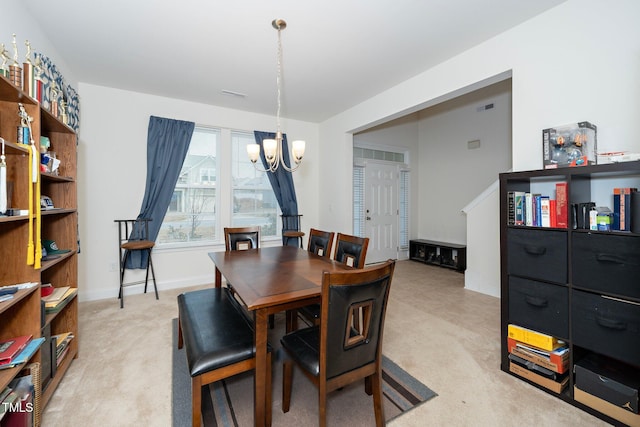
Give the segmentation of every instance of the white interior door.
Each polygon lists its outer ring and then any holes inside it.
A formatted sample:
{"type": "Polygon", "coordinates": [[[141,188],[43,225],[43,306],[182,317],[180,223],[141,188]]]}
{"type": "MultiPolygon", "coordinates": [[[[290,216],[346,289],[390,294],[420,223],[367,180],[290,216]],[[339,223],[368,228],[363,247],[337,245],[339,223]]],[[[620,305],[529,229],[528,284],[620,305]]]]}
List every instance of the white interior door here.
{"type": "Polygon", "coordinates": [[[396,259],[398,254],[398,226],[399,204],[398,192],[399,184],[399,170],[397,165],[368,161],[365,166],[365,227],[366,235],[370,240],[366,259],[366,263],[384,261],[388,259],[396,259]]]}

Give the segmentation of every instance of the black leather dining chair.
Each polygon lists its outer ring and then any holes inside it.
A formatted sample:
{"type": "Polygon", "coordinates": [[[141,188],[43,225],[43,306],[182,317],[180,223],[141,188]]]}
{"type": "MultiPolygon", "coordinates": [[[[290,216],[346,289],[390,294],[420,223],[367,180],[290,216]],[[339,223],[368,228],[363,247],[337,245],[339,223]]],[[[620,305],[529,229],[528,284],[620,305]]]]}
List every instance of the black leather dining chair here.
{"type": "Polygon", "coordinates": [[[329,232],[315,229],[311,228],[310,230],[307,248],[308,251],[324,257],[330,258],[331,256],[333,246],[333,242],[335,234],[334,232],[329,232]]]}
{"type": "MultiPolygon", "coordinates": [[[[348,266],[355,268],[364,268],[369,240],[367,237],[361,237],[338,233],[336,240],[336,247],[334,260],[343,263],[348,266]]],[[[317,325],[319,324],[321,309],[320,304],[312,304],[298,309],[298,313],[310,322],[317,325]]],[[[290,329],[296,329],[293,325],[290,329]]],[[[295,322],[291,324],[296,325],[295,322]]]]}
{"type": "MultiPolygon", "coordinates": [[[[260,247],[260,226],[250,226],[246,227],[224,227],[225,243],[225,247],[226,251],[257,249],[260,247]]],[[[275,320],[274,315],[269,315],[269,325],[272,330],[275,325],[275,320]]],[[[227,286],[235,297],[237,296],[232,284],[227,283],[227,286]]],[[[246,313],[248,317],[250,315],[246,313]]]]}
{"type": "Polygon", "coordinates": [[[225,245],[226,251],[244,250],[251,249],[255,249],[259,248],[260,240],[260,226],[250,226],[246,227],[224,227],[225,245]]]}
{"type": "Polygon", "coordinates": [[[320,325],[297,330],[284,335],[280,340],[284,350],[282,411],[286,413],[290,410],[293,368],[296,364],[318,389],[319,426],[325,426],[327,415],[327,394],[354,382],[364,379],[366,393],[373,396],[375,417],[377,426],[385,425],[382,395],[382,346],[385,315],[393,273],[396,261],[390,260],[386,262],[367,269],[323,273],[321,300],[322,311],[320,325]]]}

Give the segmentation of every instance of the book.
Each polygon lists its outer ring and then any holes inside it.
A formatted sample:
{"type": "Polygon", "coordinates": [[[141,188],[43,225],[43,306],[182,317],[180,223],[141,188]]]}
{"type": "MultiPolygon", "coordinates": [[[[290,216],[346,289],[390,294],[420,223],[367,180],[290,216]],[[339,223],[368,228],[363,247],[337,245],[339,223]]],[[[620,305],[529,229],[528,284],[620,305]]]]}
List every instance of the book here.
{"type": "Polygon", "coordinates": [[[530,226],[534,225],[533,210],[533,196],[531,193],[527,192],[526,194],[525,192],[525,224],[526,226],[530,226]]]}
{"type": "Polygon", "coordinates": [[[13,368],[17,366],[27,362],[40,347],[44,341],[44,337],[32,339],[23,350],[8,363],[0,365],[0,369],[6,369],[13,368]]]}
{"type": "Polygon", "coordinates": [[[569,218],[568,211],[568,186],[566,182],[559,182],[555,184],[556,188],[556,226],[559,228],[568,228],[568,222],[569,218]]]}
{"type": "Polygon", "coordinates": [[[545,227],[551,227],[550,216],[550,200],[549,196],[541,196],[540,199],[540,226],[545,227]]]}
{"type": "Polygon", "coordinates": [[[525,192],[519,191],[514,191],[515,209],[515,222],[514,220],[515,225],[525,225],[525,192]]]}
{"type": "Polygon", "coordinates": [[[507,214],[507,225],[515,225],[515,192],[513,191],[508,191],[507,194],[507,205],[508,209],[507,214]]]}
{"type": "Polygon", "coordinates": [[[67,305],[73,298],[77,293],[77,288],[69,288],[65,293],[63,299],[58,301],[49,303],[45,303],[45,313],[54,313],[59,311],[67,305]]]}
{"type": "Polygon", "coordinates": [[[70,285],[61,287],[54,288],[53,292],[49,295],[41,298],[47,306],[56,305],[54,304],[61,301],[64,299],[66,292],[70,289],[70,285]]]}
{"type": "Polygon", "coordinates": [[[540,194],[536,194],[533,196],[534,202],[534,210],[535,208],[534,217],[534,223],[533,225],[538,227],[541,226],[541,218],[542,214],[541,207],[541,201],[542,195],[540,194]]]}
{"type": "Polygon", "coordinates": [[[557,209],[556,200],[554,199],[549,199],[550,225],[550,227],[554,228],[557,227],[557,209]]]}
{"type": "Polygon", "coordinates": [[[630,231],[631,229],[630,225],[631,211],[631,193],[638,190],[635,188],[614,188],[613,192],[614,204],[613,220],[612,229],[619,231],[630,231]]]}
{"type": "Polygon", "coordinates": [[[33,335],[24,335],[7,340],[0,343],[0,365],[10,364],[13,360],[27,345],[31,339],[33,335]]]}

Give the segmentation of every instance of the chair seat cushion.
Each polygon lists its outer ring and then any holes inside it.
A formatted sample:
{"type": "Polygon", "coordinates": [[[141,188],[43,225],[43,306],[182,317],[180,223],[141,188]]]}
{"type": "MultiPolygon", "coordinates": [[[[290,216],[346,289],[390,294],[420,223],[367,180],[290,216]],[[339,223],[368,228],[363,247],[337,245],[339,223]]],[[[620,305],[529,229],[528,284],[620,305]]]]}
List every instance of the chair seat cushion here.
{"type": "Polygon", "coordinates": [[[281,339],[281,344],[287,351],[290,357],[294,358],[298,365],[308,372],[315,376],[319,376],[319,355],[320,327],[314,326],[295,331],[285,335],[281,339]]]}
{"type": "Polygon", "coordinates": [[[241,312],[237,302],[227,288],[209,288],[201,290],[188,292],[178,296],[178,302],[181,324],[189,369],[192,377],[229,365],[252,358],[254,354],[254,340],[253,327],[241,312]]]}
{"type": "Polygon", "coordinates": [[[282,233],[283,236],[288,237],[302,237],[306,234],[304,232],[296,231],[286,231],[282,233]]]}
{"type": "Polygon", "coordinates": [[[124,243],[120,246],[124,249],[133,250],[140,250],[153,248],[155,244],[154,242],[146,240],[132,240],[124,243]]]}

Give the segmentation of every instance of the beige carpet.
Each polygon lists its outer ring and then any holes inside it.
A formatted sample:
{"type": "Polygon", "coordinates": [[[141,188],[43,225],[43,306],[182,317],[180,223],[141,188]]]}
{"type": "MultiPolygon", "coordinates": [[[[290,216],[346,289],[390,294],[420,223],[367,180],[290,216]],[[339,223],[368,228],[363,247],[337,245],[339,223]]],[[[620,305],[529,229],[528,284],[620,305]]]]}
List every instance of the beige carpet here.
{"type": "MultiPolygon", "coordinates": [[[[385,329],[384,354],[419,380],[438,393],[437,397],[391,422],[389,426],[578,426],[583,427],[608,425],[598,419],[505,373],[500,370],[499,340],[500,308],[498,299],[464,289],[464,275],[449,270],[410,261],[397,262],[390,298],[385,329]]],[[[160,291],[160,301],[155,300],[153,293],[127,296],[124,310],[119,308],[116,282],[113,299],[79,303],[79,358],[75,360],[43,414],[43,426],[77,427],[94,426],[171,426],[171,319],[177,317],[176,295],[188,289],[160,291]]]]}

